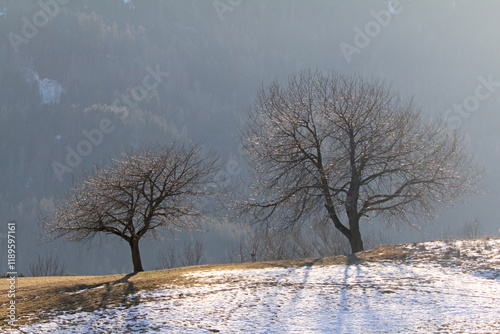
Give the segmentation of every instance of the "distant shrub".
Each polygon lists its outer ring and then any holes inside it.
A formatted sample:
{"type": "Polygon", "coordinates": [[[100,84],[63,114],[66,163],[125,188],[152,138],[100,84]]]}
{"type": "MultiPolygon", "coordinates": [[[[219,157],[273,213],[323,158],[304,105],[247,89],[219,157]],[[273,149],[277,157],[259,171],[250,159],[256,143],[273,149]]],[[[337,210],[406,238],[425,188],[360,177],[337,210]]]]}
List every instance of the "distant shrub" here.
{"type": "Polygon", "coordinates": [[[50,276],[62,276],[66,274],[66,265],[61,261],[57,255],[52,255],[45,257],[38,254],[37,260],[31,263],[30,264],[28,270],[29,275],[33,277],[50,276]]]}
{"type": "Polygon", "coordinates": [[[462,230],[462,236],[467,239],[475,239],[479,238],[482,229],[481,224],[481,223],[478,217],[472,222],[466,223],[462,230]]]}
{"type": "MultiPolygon", "coordinates": [[[[4,274],[0,274],[0,278],[10,278],[11,276],[12,275],[6,273],[4,274]]],[[[24,277],[26,276],[22,273],[20,273],[16,276],[19,277],[24,277]]]]}

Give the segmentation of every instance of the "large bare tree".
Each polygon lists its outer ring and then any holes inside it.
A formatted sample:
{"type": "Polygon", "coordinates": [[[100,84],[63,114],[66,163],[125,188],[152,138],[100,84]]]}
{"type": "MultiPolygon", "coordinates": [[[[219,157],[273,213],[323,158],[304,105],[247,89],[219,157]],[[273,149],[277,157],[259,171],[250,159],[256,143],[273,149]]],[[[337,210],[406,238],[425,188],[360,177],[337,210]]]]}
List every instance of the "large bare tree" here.
{"type": "Polygon", "coordinates": [[[386,84],[375,79],[365,80],[359,77],[343,75],[333,72],[326,74],[309,71],[303,71],[290,77],[284,85],[275,82],[260,91],[256,104],[250,112],[246,128],[243,132],[244,147],[249,156],[250,164],[253,168],[253,195],[244,206],[254,214],[254,220],[267,223],[275,221],[278,227],[285,229],[311,219],[313,215],[326,215],[331,223],[349,240],[353,254],[364,249],[360,229],[360,220],[383,216],[385,222],[412,221],[412,216],[431,217],[436,204],[448,203],[473,189],[479,174],[474,162],[464,148],[464,139],[458,132],[447,129],[443,123],[424,120],[412,100],[404,100],[386,84]]]}
{"type": "Polygon", "coordinates": [[[205,207],[200,204],[200,198],[212,195],[215,188],[212,183],[218,169],[217,159],[211,154],[203,152],[199,145],[180,145],[174,144],[167,146],[156,144],[129,151],[111,162],[109,166],[97,167],[63,197],[55,206],[53,211],[42,216],[45,229],[53,237],[64,237],[73,241],[83,241],[88,240],[101,233],[115,235],[127,241],[131,249],[134,272],[143,271],[139,248],[139,240],[147,234],[152,236],[160,229],[193,229],[198,227],[199,219],[207,213],[205,207]]]}

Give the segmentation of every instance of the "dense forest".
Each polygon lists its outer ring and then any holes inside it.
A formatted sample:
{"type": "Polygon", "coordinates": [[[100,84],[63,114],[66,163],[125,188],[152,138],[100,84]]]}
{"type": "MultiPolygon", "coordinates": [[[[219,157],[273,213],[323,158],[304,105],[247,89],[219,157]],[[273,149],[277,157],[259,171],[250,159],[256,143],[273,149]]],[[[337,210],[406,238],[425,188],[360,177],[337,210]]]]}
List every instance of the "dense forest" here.
{"type": "MultiPolygon", "coordinates": [[[[375,19],[372,12],[387,9],[385,1],[310,1],[163,1],[115,0],[32,1],[4,0],[0,3],[0,213],[3,226],[13,220],[17,222],[20,272],[40,254],[58,254],[67,264],[69,273],[92,274],[130,271],[128,255],[122,259],[120,253],[129,251],[117,242],[79,245],[45,241],[35,218],[40,209],[48,206],[89,168],[118,154],[127,147],[146,142],[167,143],[174,139],[201,141],[220,156],[224,166],[222,177],[236,181],[245,175],[245,159],[240,147],[239,128],[261,85],[304,68],[336,70],[386,79],[405,95],[413,95],[427,115],[441,119],[455,103],[462,103],[483,80],[500,81],[494,23],[500,4],[491,2],[445,1],[439,3],[402,1],[400,11],[387,26],[348,62],[339,45],[343,42],[353,43],[356,29],[375,19]]],[[[458,230],[477,217],[486,233],[497,233],[499,214],[494,209],[500,197],[497,175],[500,151],[498,104],[500,89],[493,83],[491,96],[461,118],[461,130],[467,131],[471,149],[486,166],[486,196],[470,201],[469,206],[444,210],[438,220],[443,224],[418,236],[422,239],[458,230]]],[[[210,233],[165,235],[169,241],[155,241],[144,245],[147,270],[158,266],[155,254],[175,238],[177,243],[205,236],[206,261],[222,262],[240,238],[243,228],[234,221],[210,228],[210,233]]],[[[394,238],[409,239],[403,231],[394,238]]],[[[5,240],[5,228],[0,233],[2,245],[5,240]]]]}

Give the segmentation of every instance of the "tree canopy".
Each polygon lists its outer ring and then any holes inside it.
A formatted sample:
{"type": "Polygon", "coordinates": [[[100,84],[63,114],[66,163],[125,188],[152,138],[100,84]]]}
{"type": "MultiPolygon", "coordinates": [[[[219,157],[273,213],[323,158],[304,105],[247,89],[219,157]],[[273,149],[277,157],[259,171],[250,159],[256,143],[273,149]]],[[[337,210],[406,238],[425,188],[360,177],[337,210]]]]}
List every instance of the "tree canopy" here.
{"type": "Polygon", "coordinates": [[[168,146],[160,145],[143,146],[136,150],[131,150],[111,162],[110,166],[97,167],[88,174],[57,203],[54,211],[44,218],[44,225],[47,232],[54,237],[63,237],[73,241],[83,241],[91,239],[101,233],[115,235],[127,241],[131,247],[134,272],[143,271],[139,250],[139,240],[147,234],[154,235],[159,229],[194,229],[198,227],[199,218],[203,218],[208,211],[206,206],[201,205],[200,199],[214,194],[216,187],[211,186],[218,169],[217,159],[212,154],[204,153],[199,145],[180,145],[175,143],[168,146]]]}
{"type": "Polygon", "coordinates": [[[463,136],[456,131],[449,130],[443,123],[424,119],[412,100],[405,100],[391,90],[390,86],[376,79],[366,80],[356,76],[348,76],[333,72],[327,74],[303,70],[283,84],[275,82],[260,91],[257,101],[249,116],[244,134],[244,145],[253,168],[254,194],[243,206],[261,223],[275,219],[283,229],[311,219],[312,215],[326,215],[339,231],[349,239],[353,252],[362,251],[363,247],[359,223],[362,218],[382,217],[386,223],[408,221],[414,216],[431,217],[437,204],[448,203],[473,189],[478,173],[472,157],[466,152],[463,136]]]}

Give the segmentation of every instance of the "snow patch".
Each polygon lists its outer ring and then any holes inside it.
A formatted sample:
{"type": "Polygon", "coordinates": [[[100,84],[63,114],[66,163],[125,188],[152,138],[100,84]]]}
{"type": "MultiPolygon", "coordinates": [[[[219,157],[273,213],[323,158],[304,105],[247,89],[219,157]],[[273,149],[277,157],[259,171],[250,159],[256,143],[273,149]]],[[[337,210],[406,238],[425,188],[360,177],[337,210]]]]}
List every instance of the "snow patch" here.
{"type": "Polygon", "coordinates": [[[130,9],[135,9],[135,7],[133,3],[132,4],[132,0],[123,0],[124,3],[128,5],[130,9]]]}
{"type": "Polygon", "coordinates": [[[86,291],[93,290],[101,289],[104,288],[104,285],[100,285],[102,286],[96,286],[98,287],[84,289],[74,292],[70,292],[67,294],[71,295],[80,294],[86,291]]]}
{"type": "Polygon", "coordinates": [[[38,91],[41,98],[41,104],[55,104],[59,103],[62,94],[64,90],[61,84],[59,84],[56,80],[45,78],[40,80],[38,73],[28,68],[26,71],[26,81],[31,84],[35,83],[38,84],[38,91]]]}

